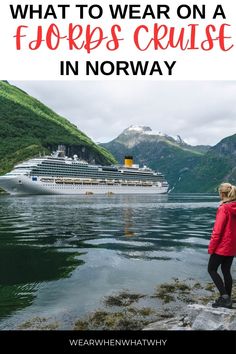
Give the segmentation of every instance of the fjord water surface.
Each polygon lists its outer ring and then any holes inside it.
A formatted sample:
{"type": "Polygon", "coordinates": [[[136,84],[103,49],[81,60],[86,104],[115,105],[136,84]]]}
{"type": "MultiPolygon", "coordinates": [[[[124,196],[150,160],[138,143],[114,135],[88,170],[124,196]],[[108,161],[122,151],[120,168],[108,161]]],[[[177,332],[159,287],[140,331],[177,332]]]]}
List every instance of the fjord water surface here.
{"type": "Polygon", "coordinates": [[[192,278],[198,281],[210,281],[207,271],[207,247],[219,200],[216,195],[151,195],[72,196],[32,196],[22,197],[0,196],[0,328],[13,329],[21,322],[33,317],[40,316],[48,317],[53,316],[67,323],[71,320],[100,306],[103,297],[125,289],[147,293],[152,292],[156,285],[177,278],[183,279],[192,278]]]}

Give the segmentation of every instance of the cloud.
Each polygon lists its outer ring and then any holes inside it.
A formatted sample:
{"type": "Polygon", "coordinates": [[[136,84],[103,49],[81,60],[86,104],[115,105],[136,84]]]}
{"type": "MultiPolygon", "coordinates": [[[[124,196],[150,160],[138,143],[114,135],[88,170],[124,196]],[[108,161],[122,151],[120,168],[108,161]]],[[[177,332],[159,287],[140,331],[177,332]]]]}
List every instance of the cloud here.
{"type": "Polygon", "coordinates": [[[96,142],[106,142],[112,140],[130,125],[141,125],[150,126],[153,130],[162,132],[173,136],[180,135],[184,140],[194,144],[214,145],[225,137],[236,133],[236,81],[168,81],[164,82],[150,81],[20,81],[9,82],[21,88],[47,105],[58,113],[65,117],[75,124],[96,142]]]}

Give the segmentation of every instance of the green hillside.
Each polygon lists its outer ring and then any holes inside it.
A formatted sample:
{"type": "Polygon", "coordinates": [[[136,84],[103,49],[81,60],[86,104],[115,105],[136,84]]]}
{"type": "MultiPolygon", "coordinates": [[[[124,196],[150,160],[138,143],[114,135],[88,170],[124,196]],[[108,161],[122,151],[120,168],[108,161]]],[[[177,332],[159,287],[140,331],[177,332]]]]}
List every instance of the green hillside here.
{"type": "Polygon", "coordinates": [[[192,147],[186,144],[179,137],[178,141],[166,135],[150,135],[151,129],[146,127],[142,129],[136,130],[131,127],[124,130],[116,139],[101,145],[107,149],[116,157],[120,163],[125,155],[132,155],[137,163],[148,166],[163,173],[169,184],[172,192],[183,193],[197,193],[216,192],[217,188],[223,181],[227,181],[236,185],[236,134],[225,138],[216,145],[212,147],[206,146],[192,147]],[[144,134],[147,130],[150,134],[144,134]]]}
{"type": "Polygon", "coordinates": [[[28,158],[45,153],[47,154],[56,149],[59,144],[65,144],[67,154],[71,155],[76,154],[80,157],[90,162],[105,164],[115,163],[115,159],[107,150],[97,145],[74,125],[28,94],[4,81],[0,81],[0,174],[3,174],[12,169],[15,164],[28,158]]]}
{"type": "Polygon", "coordinates": [[[217,145],[216,145],[209,150],[200,160],[199,162],[192,170],[186,171],[178,185],[179,192],[184,188],[186,192],[192,192],[196,191],[203,192],[215,192],[220,183],[225,182],[229,182],[235,185],[236,183],[236,134],[221,140],[217,145]]]}

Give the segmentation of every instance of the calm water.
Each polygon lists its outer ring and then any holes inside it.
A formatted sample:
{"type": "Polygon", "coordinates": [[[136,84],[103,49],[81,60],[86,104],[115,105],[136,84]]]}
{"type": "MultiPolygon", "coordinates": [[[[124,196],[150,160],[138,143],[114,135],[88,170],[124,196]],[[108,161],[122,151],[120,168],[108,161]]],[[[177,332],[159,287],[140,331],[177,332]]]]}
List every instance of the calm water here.
{"type": "Polygon", "coordinates": [[[207,195],[171,195],[162,197],[152,196],[38,196],[18,197],[0,196],[0,328],[14,329],[20,323],[35,316],[53,317],[61,322],[61,328],[68,328],[75,318],[101,306],[101,299],[106,295],[125,289],[147,293],[152,292],[157,284],[170,280],[174,277],[183,278],[193,278],[197,280],[210,281],[206,268],[208,258],[207,247],[218,203],[218,197],[207,195]]]}

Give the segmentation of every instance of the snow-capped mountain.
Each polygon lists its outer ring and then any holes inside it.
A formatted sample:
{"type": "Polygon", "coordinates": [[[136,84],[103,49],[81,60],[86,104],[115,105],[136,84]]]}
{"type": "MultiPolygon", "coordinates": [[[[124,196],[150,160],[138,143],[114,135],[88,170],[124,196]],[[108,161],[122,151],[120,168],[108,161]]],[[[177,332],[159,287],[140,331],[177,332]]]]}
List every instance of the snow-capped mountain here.
{"type": "Polygon", "coordinates": [[[150,127],[146,126],[137,126],[131,125],[131,126],[125,129],[117,138],[113,140],[113,142],[115,141],[125,145],[130,148],[133,147],[141,142],[149,142],[166,141],[172,144],[183,145],[187,145],[180,136],[177,136],[177,138],[175,138],[159,131],[153,131],[150,127]]]}
{"type": "Polygon", "coordinates": [[[101,144],[101,145],[113,154],[120,163],[123,163],[124,155],[133,155],[135,164],[146,165],[161,172],[166,176],[167,180],[172,188],[177,186],[184,173],[193,169],[206,151],[210,148],[209,147],[203,146],[194,147],[189,145],[179,136],[173,137],[159,131],[153,131],[149,126],[136,126],[132,125],[124,130],[117,138],[107,143],[101,144]]]}

